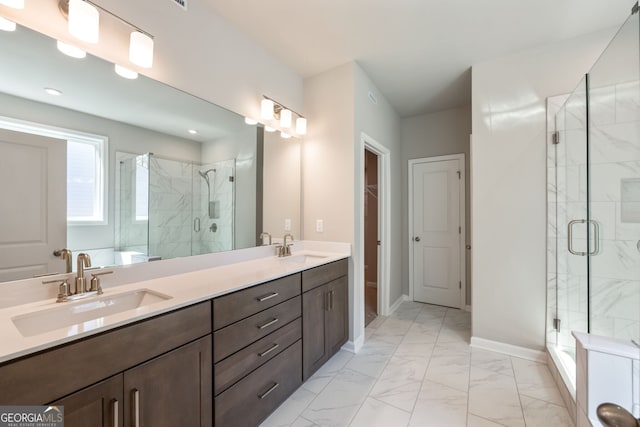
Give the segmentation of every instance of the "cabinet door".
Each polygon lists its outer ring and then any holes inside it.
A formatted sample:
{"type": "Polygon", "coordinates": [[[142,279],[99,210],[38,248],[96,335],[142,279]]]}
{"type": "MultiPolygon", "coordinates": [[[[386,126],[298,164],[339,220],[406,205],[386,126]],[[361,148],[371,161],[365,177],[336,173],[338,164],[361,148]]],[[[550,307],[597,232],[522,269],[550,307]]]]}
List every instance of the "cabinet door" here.
{"type": "Polygon", "coordinates": [[[328,310],[326,324],[327,344],[328,357],[330,357],[338,351],[348,338],[348,277],[344,276],[327,284],[328,302],[328,310]]]}
{"type": "Polygon", "coordinates": [[[140,427],[212,426],[212,343],[210,335],[154,359],[124,373],[125,426],[140,427]]]}
{"type": "Polygon", "coordinates": [[[64,423],[66,427],[113,427],[122,426],[123,416],[122,394],[123,392],[123,379],[122,375],[118,375],[77,392],[67,397],[50,404],[64,406],[64,423]]]}
{"type": "Polygon", "coordinates": [[[304,293],[302,298],[303,328],[303,381],[310,377],[327,359],[327,348],[325,338],[325,320],[327,297],[326,290],[327,286],[321,286],[304,293]]]}

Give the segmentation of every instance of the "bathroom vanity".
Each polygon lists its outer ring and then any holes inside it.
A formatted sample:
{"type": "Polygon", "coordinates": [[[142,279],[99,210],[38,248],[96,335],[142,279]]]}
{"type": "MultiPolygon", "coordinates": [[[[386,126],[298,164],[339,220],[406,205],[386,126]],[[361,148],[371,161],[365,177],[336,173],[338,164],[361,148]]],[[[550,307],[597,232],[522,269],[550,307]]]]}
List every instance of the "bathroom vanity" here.
{"type": "MultiPolygon", "coordinates": [[[[128,323],[42,350],[6,360],[0,367],[0,405],[64,404],[65,426],[201,426],[258,425],[348,340],[348,261],[343,255],[313,259],[302,257],[293,262],[276,259],[243,264],[237,270],[253,278],[253,282],[239,289],[236,282],[232,291],[221,291],[171,309],[168,300],[158,304],[163,313],[138,320],[134,314],[128,323]],[[294,269],[294,273],[256,283],[254,276],[260,270],[264,273],[269,262],[277,264],[270,270],[294,269]]],[[[211,292],[211,287],[203,286],[203,292],[211,292]]],[[[172,276],[174,281],[186,275],[172,276]]],[[[195,272],[204,277],[206,272],[195,272]]]]}

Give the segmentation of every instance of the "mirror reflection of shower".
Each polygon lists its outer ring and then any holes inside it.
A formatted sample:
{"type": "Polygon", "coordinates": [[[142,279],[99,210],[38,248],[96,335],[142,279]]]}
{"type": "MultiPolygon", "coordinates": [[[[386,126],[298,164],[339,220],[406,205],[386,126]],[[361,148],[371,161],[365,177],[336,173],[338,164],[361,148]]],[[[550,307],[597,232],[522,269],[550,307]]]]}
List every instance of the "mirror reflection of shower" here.
{"type": "Polygon", "coordinates": [[[215,187],[215,177],[216,169],[212,168],[205,171],[201,170],[198,171],[199,175],[206,181],[207,187],[207,198],[208,214],[210,219],[216,218],[215,207],[215,202],[212,202],[211,197],[211,187],[210,182],[209,173],[213,172],[214,176],[214,189],[215,187]]]}

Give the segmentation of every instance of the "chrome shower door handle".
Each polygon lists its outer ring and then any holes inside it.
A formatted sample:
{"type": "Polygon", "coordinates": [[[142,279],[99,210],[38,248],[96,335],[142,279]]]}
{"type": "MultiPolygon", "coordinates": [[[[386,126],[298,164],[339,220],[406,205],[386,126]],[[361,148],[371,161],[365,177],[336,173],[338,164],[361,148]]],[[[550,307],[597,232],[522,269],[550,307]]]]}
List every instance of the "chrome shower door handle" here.
{"type": "Polygon", "coordinates": [[[201,228],[200,224],[200,220],[199,217],[196,217],[194,220],[194,232],[199,232],[201,228]]]}
{"type": "Polygon", "coordinates": [[[586,252],[576,251],[574,251],[572,246],[573,234],[573,226],[578,223],[583,224],[587,222],[586,220],[582,219],[580,220],[573,220],[568,223],[567,228],[567,248],[570,253],[574,255],[581,256],[586,256],[587,254],[586,252]]]}
{"type": "Polygon", "coordinates": [[[593,224],[594,228],[594,250],[589,252],[589,255],[595,255],[599,254],[600,250],[600,227],[598,222],[590,219],[590,223],[593,224]]]}

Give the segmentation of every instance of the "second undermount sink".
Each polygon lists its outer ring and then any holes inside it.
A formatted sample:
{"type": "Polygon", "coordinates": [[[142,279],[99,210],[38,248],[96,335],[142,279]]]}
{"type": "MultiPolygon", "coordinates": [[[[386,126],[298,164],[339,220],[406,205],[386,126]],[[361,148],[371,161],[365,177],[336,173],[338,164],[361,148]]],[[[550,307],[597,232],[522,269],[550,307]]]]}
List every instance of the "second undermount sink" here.
{"type": "Polygon", "coordinates": [[[26,337],[37,335],[65,327],[69,328],[67,335],[72,335],[97,328],[104,324],[104,317],[171,299],[172,297],[146,289],[140,289],[132,291],[113,295],[105,295],[98,297],[91,297],[86,300],[56,304],[56,307],[16,316],[12,318],[13,323],[21,334],[26,337]]]}
{"type": "Polygon", "coordinates": [[[300,264],[313,264],[321,261],[328,257],[320,255],[304,254],[295,255],[282,258],[283,261],[288,262],[300,264]]]}

